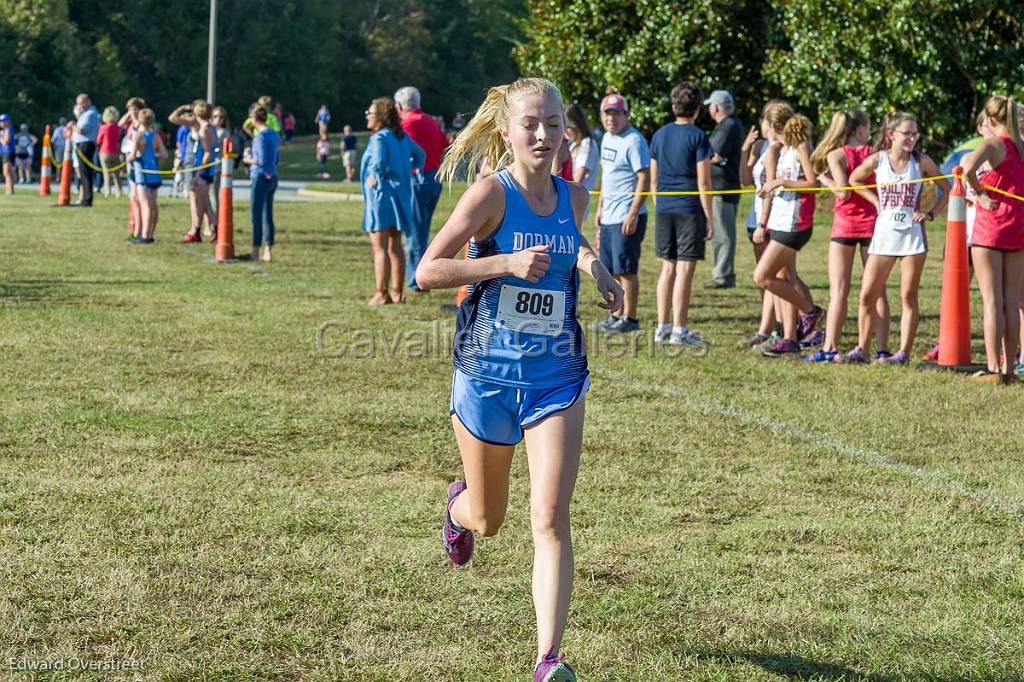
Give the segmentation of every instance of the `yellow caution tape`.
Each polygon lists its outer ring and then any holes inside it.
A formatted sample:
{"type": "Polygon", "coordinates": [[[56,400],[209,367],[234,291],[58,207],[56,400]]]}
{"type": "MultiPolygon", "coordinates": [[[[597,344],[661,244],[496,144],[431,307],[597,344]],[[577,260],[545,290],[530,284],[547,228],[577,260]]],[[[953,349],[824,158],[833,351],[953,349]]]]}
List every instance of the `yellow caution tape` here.
{"type": "MultiPolygon", "coordinates": [[[[814,192],[853,191],[865,189],[874,189],[881,186],[894,186],[906,184],[915,184],[935,181],[954,177],[953,174],[947,174],[917,179],[892,182],[830,188],[826,187],[798,188],[777,188],[776,192],[814,192]]],[[[702,194],[711,196],[716,195],[752,194],[757,192],[757,188],[747,189],[719,190],[710,190],[703,192],[697,190],[685,191],[669,191],[659,192],[655,191],[641,192],[614,192],[604,193],[610,196],[698,196],[702,194]]],[[[601,196],[603,192],[591,190],[590,195],[601,196]]]]}
{"type": "MultiPolygon", "coordinates": [[[[169,175],[173,175],[182,172],[188,172],[206,169],[220,163],[219,159],[199,166],[187,168],[181,168],[169,170],[150,170],[135,167],[133,170],[148,174],[169,175]]],[[[79,148],[74,148],[78,154],[80,159],[92,170],[102,172],[103,169],[94,165],[90,160],[86,158],[79,148]]],[[[109,172],[113,172],[126,166],[128,162],[123,162],[117,166],[107,169],[109,172]]]]}
{"type": "MultiPolygon", "coordinates": [[[[220,163],[221,159],[216,160],[199,166],[188,168],[181,168],[169,170],[163,170],[133,169],[149,174],[171,175],[183,172],[188,172],[205,169],[220,163]]],[[[98,167],[85,157],[79,148],[75,147],[75,150],[79,157],[88,167],[97,172],[103,172],[104,168],[98,167]]],[[[116,172],[126,167],[129,162],[122,162],[105,170],[108,172],[116,172]]],[[[51,159],[56,159],[55,153],[51,145],[50,150],[51,159]]],[[[59,168],[63,159],[55,161],[53,165],[59,168]]],[[[230,158],[237,158],[237,154],[230,154],[230,158]]]]}

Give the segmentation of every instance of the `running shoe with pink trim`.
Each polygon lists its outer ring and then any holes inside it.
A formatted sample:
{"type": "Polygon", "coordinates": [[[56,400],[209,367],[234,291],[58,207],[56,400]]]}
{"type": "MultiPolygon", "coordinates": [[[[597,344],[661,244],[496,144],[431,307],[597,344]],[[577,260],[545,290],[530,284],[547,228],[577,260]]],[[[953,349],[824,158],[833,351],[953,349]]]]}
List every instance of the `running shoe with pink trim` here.
{"type": "Polygon", "coordinates": [[[818,324],[825,312],[820,306],[815,305],[813,310],[809,313],[800,313],[799,318],[799,326],[798,337],[800,341],[808,338],[815,331],[818,324]]]}
{"type": "Polygon", "coordinates": [[[847,353],[838,355],[836,356],[835,361],[838,364],[865,364],[869,363],[869,359],[861,347],[857,346],[847,353]]]}
{"type": "Polygon", "coordinates": [[[576,682],[576,676],[572,667],[564,661],[564,654],[556,656],[548,654],[538,663],[535,669],[533,678],[534,682],[576,682]]]}
{"type": "Polygon", "coordinates": [[[905,365],[909,364],[909,358],[907,353],[901,350],[893,354],[878,358],[878,364],[889,365],[905,365]]]}
{"type": "Polygon", "coordinates": [[[465,529],[458,531],[454,529],[450,511],[455,499],[468,487],[464,481],[456,480],[449,485],[444,515],[442,531],[442,541],[445,550],[452,562],[461,566],[468,562],[472,555],[474,545],[473,534],[471,530],[465,529]]]}

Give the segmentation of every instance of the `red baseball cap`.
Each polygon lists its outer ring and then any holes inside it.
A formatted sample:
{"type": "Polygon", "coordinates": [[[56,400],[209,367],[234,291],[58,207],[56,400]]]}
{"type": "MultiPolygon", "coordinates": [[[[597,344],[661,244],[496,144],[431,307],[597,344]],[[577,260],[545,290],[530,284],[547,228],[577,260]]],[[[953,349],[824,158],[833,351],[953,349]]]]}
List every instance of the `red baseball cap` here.
{"type": "Polygon", "coordinates": [[[625,99],[620,94],[612,94],[607,96],[602,100],[600,110],[602,112],[609,110],[617,110],[628,114],[628,106],[625,99]]]}

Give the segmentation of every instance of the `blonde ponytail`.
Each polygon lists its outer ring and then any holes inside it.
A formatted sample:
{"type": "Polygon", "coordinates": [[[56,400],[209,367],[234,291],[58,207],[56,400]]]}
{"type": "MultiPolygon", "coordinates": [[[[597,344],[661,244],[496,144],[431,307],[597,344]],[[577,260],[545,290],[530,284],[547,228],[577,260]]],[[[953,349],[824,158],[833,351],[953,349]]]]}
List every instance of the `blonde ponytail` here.
{"type": "Polygon", "coordinates": [[[1014,142],[1017,148],[1020,158],[1024,161],[1024,140],[1021,133],[1021,115],[1020,104],[1011,97],[1007,98],[1007,122],[1006,126],[1011,138],[1014,142]]]}
{"type": "Polygon", "coordinates": [[[831,152],[848,144],[861,126],[869,127],[870,121],[866,113],[860,110],[850,109],[836,112],[833,116],[830,124],[825,134],[814,150],[811,156],[811,162],[816,174],[820,174],[826,172],[828,168],[827,157],[831,152]]]}
{"type": "MultiPolygon", "coordinates": [[[[511,105],[522,97],[531,95],[552,96],[557,99],[559,112],[564,108],[561,93],[552,82],[541,78],[521,78],[510,84],[490,88],[483,102],[467,125],[450,146],[438,171],[438,181],[449,182],[454,179],[457,168],[464,162],[473,170],[481,160],[496,172],[512,161],[512,151],[505,142],[500,131],[508,125],[511,105]]],[[[468,177],[473,178],[475,173],[471,171],[468,177]]]]}
{"type": "Polygon", "coordinates": [[[811,139],[813,132],[812,126],[810,120],[805,116],[801,114],[795,114],[786,121],[782,131],[782,138],[785,145],[789,147],[796,147],[807,142],[811,139]]]}

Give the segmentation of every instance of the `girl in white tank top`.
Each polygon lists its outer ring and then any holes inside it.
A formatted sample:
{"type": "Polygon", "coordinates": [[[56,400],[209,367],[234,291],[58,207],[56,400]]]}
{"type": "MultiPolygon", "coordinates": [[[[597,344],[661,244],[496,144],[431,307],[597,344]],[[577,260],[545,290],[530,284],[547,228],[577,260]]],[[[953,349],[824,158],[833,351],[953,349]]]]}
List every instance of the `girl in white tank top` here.
{"type": "Polygon", "coordinates": [[[759,194],[765,200],[753,238],[755,242],[763,241],[767,231],[769,242],[754,272],[753,281],[783,302],[778,314],[783,324],[784,337],[762,353],[769,357],[799,357],[801,340],[811,343],[824,311],[816,305],[807,288],[799,279],[796,266],[797,254],[810,238],[813,215],[813,195],[808,205],[800,195],[805,193],[791,190],[810,189],[818,185],[811,169],[810,154],[811,124],[807,118],[794,112],[791,106],[783,102],[773,102],[764,110],[771,141],[765,160],[767,178],[759,194]]]}
{"type": "Polygon", "coordinates": [[[877,359],[880,364],[908,365],[916,334],[919,318],[918,289],[927,254],[927,242],[923,223],[932,220],[935,212],[941,211],[947,202],[950,183],[944,179],[935,181],[941,195],[934,208],[925,214],[918,206],[922,195],[921,177],[941,175],[934,161],[926,155],[914,150],[919,137],[916,118],[906,113],[889,114],[883,126],[881,150],[867,157],[851,176],[851,185],[862,185],[874,172],[878,186],[876,192],[862,191],[879,210],[865,268],[860,297],[858,345],[847,354],[837,357],[837,362],[868,363],[874,320],[873,311],[891,272],[899,259],[900,266],[902,310],[900,348],[894,355],[877,359]]]}
{"type": "MultiPolygon", "coordinates": [[[[813,223],[814,194],[810,192],[783,191],[773,196],[771,213],[767,225],[768,231],[783,232],[797,232],[810,229],[813,223]]],[[[776,170],[776,178],[785,181],[804,181],[806,177],[797,147],[784,147],[778,159],[776,170]]]]}
{"type": "Polygon", "coordinates": [[[879,209],[873,237],[869,249],[869,255],[892,256],[901,257],[927,253],[927,245],[923,224],[914,218],[920,201],[922,175],[920,165],[911,154],[902,172],[895,171],[888,153],[877,154],[876,177],[879,209]]]}
{"type": "MultiPolygon", "coordinates": [[[[766,139],[755,149],[758,138],[758,126],[752,125],[741,149],[740,180],[743,185],[753,185],[758,191],[762,188],[766,178],[765,158],[770,142],[766,139]]],[[[762,290],[762,311],[758,330],[745,339],[743,345],[747,347],[755,347],[769,342],[776,323],[775,300],[770,292],[762,290]]],[[[766,238],[759,244],[754,242],[753,235],[757,222],[760,218],[764,202],[755,192],[751,211],[746,222],[748,237],[752,244],[756,264],[760,260],[767,242],[766,238]]],[[[765,131],[766,123],[762,118],[759,132],[767,137],[765,131]]]]}

